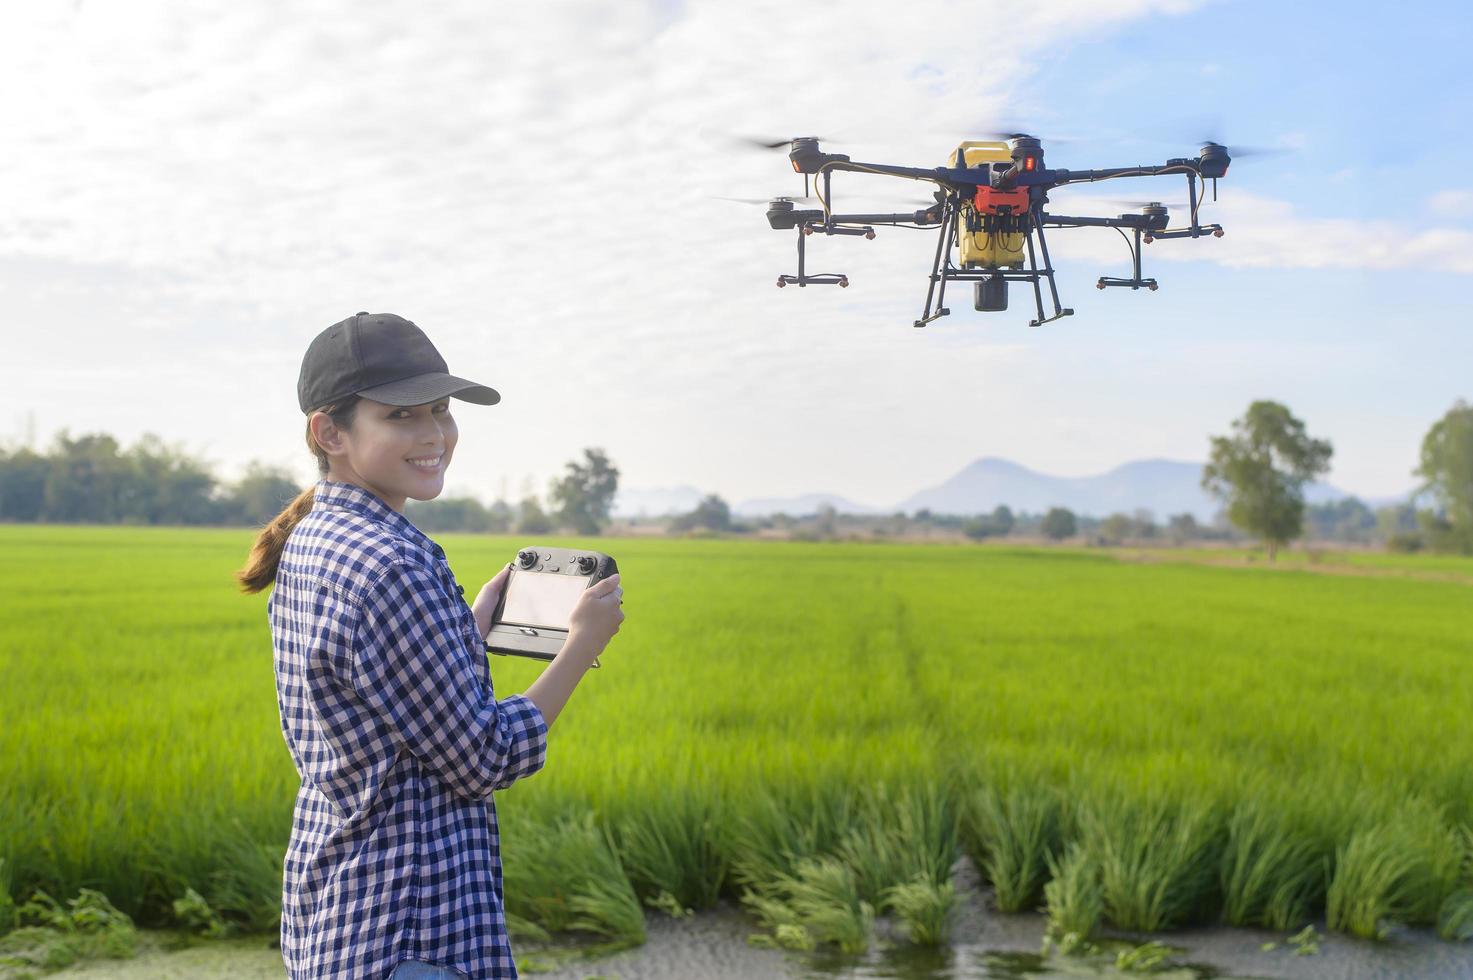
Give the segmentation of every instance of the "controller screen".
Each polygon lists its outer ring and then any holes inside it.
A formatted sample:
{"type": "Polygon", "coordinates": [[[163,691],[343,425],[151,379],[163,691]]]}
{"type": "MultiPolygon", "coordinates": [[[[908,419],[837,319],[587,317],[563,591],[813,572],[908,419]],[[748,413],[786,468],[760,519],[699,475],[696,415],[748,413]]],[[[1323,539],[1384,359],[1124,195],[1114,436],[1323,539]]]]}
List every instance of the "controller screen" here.
{"type": "Polygon", "coordinates": [[[549,627],[566,630],[570,628],[569,617],[579,597],[589,584],[589,577],[549,573],[534,573],[520,572],[511,576],[500,622],[535,627],[549,627]]]}

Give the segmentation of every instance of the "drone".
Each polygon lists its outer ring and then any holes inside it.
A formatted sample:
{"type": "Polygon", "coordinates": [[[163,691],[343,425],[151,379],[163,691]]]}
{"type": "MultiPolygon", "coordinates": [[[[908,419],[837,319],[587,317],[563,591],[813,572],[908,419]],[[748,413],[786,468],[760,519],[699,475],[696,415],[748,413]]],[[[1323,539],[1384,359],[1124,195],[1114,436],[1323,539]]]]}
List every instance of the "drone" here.
{"type": "Polygon", "coordinates": [[[844,274],[812,274],[806,271],[805,240],[813,234],[875,237],[875,226],[940,228],[922,315],[912,326],[920,328],[951,312],[944,302],[948,282],[973,282],[975,311],[1006,311],[1009,282],[1031,283],[1037,314],[1028,324],[1032,328],[1074,314],[1074,309],[1061,306],[1044,229],[1092,227],[1115,228],[1131,249],[1132,276],[1098,278],[1096,288],[1118,287],[1156,291],[1158,282],[1142,276],[1141,246],[1159,239],[1223,237],[1220,224],[1199,224],[1198,213],[1210,179],[1215,202],[1217,180],[1226,174],[1231,158],[1224,144],[1204,142],[1196,158],[1170,158],[1163,164],[1076,171],[1046,168],[1041,140],[1025,133],[1012,133],[1004,139],[962,141],[944,166],[931,169],[857,162],[845,155],[823,152],[816,136],[759,144],[775,150],[787,144],[793,171],[804,175],[804,193],[807,200],[809,179],[814,177],[821,209],[799,209],[792,198],[779,197],[768,202],[766,217],[773,230],[797,230],[798,274],[778,276],[777,286],[850,285],[844,274]],[[1045,211],[1051,190],[1065,185],[1130,177],[1184,174],[1187,183],[1189,224],[1172,230],[1168,206],[1156,201],[1140,202],[1138,212],[1111,217],[1065,216],[1045,211]],[[831,181],[836,170],[885,175],[936,184],[933,204],[912,213],[841,214],[834,211],[831,181]],[[1046,282],[1052,303],[1053,315],[1045,315],[1042,286],[1046,282]]]}

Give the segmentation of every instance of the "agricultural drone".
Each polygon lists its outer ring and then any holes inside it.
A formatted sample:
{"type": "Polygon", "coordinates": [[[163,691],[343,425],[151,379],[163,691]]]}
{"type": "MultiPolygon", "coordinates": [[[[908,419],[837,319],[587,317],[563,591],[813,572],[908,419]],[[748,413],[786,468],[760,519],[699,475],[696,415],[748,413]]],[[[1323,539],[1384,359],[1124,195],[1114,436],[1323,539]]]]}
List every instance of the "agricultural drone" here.
{"type": "Polygon", "coordinates": [[[1061,305],[1045,234],[1045,228],[1107,227],[1116,229],[1130,246],[1133,273],[1129,278],[1100,277],[1095,286],[1157,290],[1156,279],[1142,277],[1141,247],[1156,240],[1224,235],[1220,224],[1200,225],[1197,214],[1209,179],[1215,201],[1217,179],[1225,175],[1231,159],[1227,147],[1215,142],[1203,143],[1196,159],[1174,158],[1160,164],[1077,171],[1046,168],[1040,139],[1017,132],[1003,139],[965,141],[952,153],[947,166],[932,169],[854,162],[847,155],[822,152],[816,136],[756,144],[772,150],[787,146],[793,170],[804,175],[804,195],[813,176],[821,209],[799,209],[792,198],[780,197],[768,202],[766,217],[773,230],[797,230],[798,274],[780,274],[776,286],[849,285],[844,274],[813,274],[806,272],[805,239],[814,234],[875,237],[875,225],[919,228],[940,227],[923,313],[913,326],[920,327],[950,313],[944,302],[948,282],[974,282],[974,308],[979,311],[1007,310],[1009,282],[1031,282],[1038,316],[1028,324],[1035,327],[1074,313],[1061,305]],[[1187,182],[1189,225],[1169,229],[1168,206],[1156,201],[1138,202],[1139,211],[1112,217],[1064,216],[1045,211],[1051,190],[1065,185],[1122,178],[1182,174],[1187,182]],[[831,178],[836,170],[893,176],[936,184],[933,204],[913,212],[842,214],[834,211],[831,178]],[[1041,284],[1046,279],[1054,313],[1046,317],[1041,284]]]}

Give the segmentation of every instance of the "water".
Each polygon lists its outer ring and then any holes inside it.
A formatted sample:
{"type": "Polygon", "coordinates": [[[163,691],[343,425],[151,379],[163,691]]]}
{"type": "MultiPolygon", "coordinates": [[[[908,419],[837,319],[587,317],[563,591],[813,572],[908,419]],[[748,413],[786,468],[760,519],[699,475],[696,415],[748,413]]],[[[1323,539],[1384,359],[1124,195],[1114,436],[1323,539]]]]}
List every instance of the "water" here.
{"type": "MultiPolygon", "coordinates": [[[[990,911],[987,890],[964,858],[955,874],[960,900],[949,946],[931,949],[907,945],[890,919],[879,918],[869,952],[859,957],[829,952],[802,953],[752,946],[746,938],[759,930],[752,920],[729,902],[679,921],[656,911],[648,916],[648,942],[640,947],[590,959],[587,946],[564,942],[544,948],[520,940],[512,944],[522,975],[547,980],[586,980],[595,977],[635,980],[752,980],[756,978],[799,978],[803,980],[1042,980],[1149,976],[1163,980],[1234,980],[1238,978],[1279,978],[1293,980],[1473,980],[1473,943],[1448,943],[1426,929],[1397,929],[1389,942],[1376,943],[1325,932],[1321,922],[1318,954],[1298,956],[1286,933],[1219,927],[1145,935],[1108,934],[1097,954],[1085,956],[1040,955],[1046,919],[1037,913],[1005,915],[990,911]],[[1152,940],[1170,947],[1166,962],[1148,974],[1115,969],[1116,953],[1152,940]],[[1279,945],[1268,952],[1260,947],[1269,941],[1279,945]]],[[[171,952],[167,933],[143,932],[137,959],[86,963],[48,976],[140,980],[158,978],[279,980],[286,975],[270,935],[210,943],[171,952]]]]}

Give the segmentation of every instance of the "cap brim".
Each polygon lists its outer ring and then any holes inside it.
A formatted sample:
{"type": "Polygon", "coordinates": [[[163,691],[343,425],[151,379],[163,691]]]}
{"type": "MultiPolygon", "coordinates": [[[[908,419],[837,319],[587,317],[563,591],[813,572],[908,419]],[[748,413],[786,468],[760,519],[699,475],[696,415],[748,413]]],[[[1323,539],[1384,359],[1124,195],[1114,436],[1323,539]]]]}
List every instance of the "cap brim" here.
{"type": "Polygon", "coordinates": [[[492,405],[500,401],[499,391],[446,373],[433,372],[402,379],[357,392],[361,396],[386,404],[398,406],[414,406],[436,401],[447,396],[452,396],[475,404],[492,405]]]}

